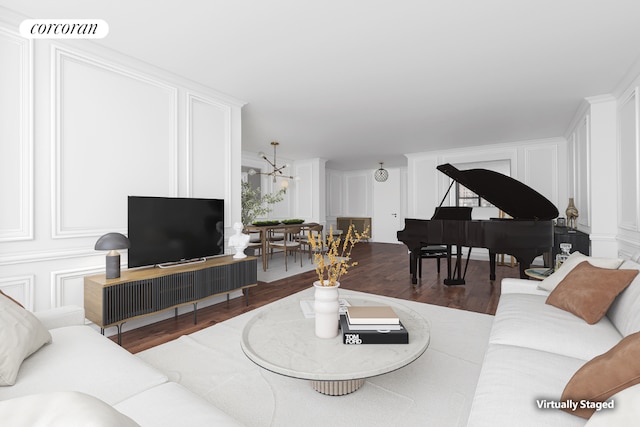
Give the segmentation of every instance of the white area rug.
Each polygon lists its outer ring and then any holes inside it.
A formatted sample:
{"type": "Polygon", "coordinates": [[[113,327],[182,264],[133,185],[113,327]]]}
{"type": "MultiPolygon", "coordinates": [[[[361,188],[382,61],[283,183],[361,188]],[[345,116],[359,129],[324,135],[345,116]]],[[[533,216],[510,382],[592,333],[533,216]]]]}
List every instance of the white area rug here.
{"type": "MultiPolygon", "coordinates": [[[[240,341],[243,327],[261,308],[160,346],[138,353],[139,357],[162,371],[172,380],[185,386],[248,426],[324,426],[417,426],[450,427],[466,425],[493,319],[492,316],[397,299],[392,300],[424,315],[431,325],[431,342],[426,352],[412,364],[391,373],[368,379],[362,388],[351,394],[339,397],[322,395],[311,388],[309,382],[286,377],[263,370],[248,359],[241,350],[240,341]]],[[[313,290],[308,289],[268,305],[311,299],[313,290]]],[[[349,295],[366,295],[341,288],[340,297],[348,300],[349,295]]]]}
{"type": "Polygon", "coordinates": [[[297,262],[295,261],[293,256],[289,256],[287,263],[287,271],[285,271],[284,258],[283,254],[274,254],[273,258],[269,260],[267,271],[263,271],[262,264],[262,260],[261,256],[258,256],[258,266],[257,275],[258,281],[266,282],[268,283],[298,274],[310,271],[314,269],[313,259],[309,259],[307,254],[302,254],[302,268],[300,265],[300,258],[297,258],[297,262]]]}

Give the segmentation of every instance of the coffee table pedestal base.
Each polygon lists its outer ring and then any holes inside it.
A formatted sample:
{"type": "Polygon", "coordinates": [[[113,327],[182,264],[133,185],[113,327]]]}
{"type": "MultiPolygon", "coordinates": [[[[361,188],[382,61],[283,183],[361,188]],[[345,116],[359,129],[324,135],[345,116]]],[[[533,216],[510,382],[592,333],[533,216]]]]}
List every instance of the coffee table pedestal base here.
{"type": "Polygon", "coordinates": [[[359,379],[355,380],[333,381],[324,381],[314,380],[310,381],[313,388],[318,392],[326,395],[337,396],[345,395],[353,392],[359,389],[364,383],[366,379],[359,379]]]}

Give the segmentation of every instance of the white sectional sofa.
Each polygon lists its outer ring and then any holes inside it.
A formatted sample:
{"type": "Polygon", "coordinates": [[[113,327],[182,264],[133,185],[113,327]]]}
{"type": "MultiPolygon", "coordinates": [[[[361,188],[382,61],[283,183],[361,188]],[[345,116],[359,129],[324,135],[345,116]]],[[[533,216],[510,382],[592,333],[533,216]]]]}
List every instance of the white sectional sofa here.
{"type": "MultiPolygon", "coordinates": [[[[84,309],[77,307],[66,307],[37,313],[37,317],[50,333],[52,340],[23,361],[13,385],[0,386],[0,424],[8,426],[126,426],[131,425],[156,426],[198,425],[237,426],[241,425],[218,409],[185,388],[168,380],[166,376],[84,324],[84,309]]],[[[5,297],[1,294],[0,311],[14,310],[7,306],[5,297]]],[[[9,321],[1,326],[10,328],[9,321]]],[[[2,352],[12,351],[2,347],[2,352]]]]}
{"type": "MultiPolygon", "coordinates": [[[[545,283],[531,280],[503,279],[500,300],[493,324],[468,423],[468,427],[501,426],[556,426],[560,427],[585,426],[623,426],[640,425],[640,386],[633,386],[613,397],[614,410],[602,409],[588,419],[554,408],[552,402],[561,402],[565,388],[576,372],[588,362],[612,349],[624,338],[640,331],[640,274],[614,301],[603,318],[592,325],[576,315],[546,303],[551,292],[541,288],[545,283]],[[635,403],[623,405],[626,400],[635,403]]],[[[624,373],[629,381],[640,382],[640,337],[635,335],[628,339],[635,341],[635,367],[624,373]]],[[[610,363],[600,365],[600,376],[589,380],[597,387],[604,379],[619,375],[622,367],[610,363]]],[[[639,270],[640,265],[632,261],[619,260],[619,269],[639,270]]],[[[608,268],[612,268],[611,260],[600,259],[608,268]]],[[[594,258],[583,258],[595,263],[594,258]]]]}
{"type": "MultiPolygon", "coordinates": [[[[510,426],[617,426],[640,425],[640,385],[633,385],[612,396],[616,408],[597,411],[589,420],[554,408],[539,408],[546,402],[558,402],[575,373],[629,339],[640,335],[640,274],[612,303],[605,317],[592,324],[565,310],[545,303],[551,291],[538,288],[554,284],[530,280],[504,279],[497,314],[492,316],[395,299],[425,317],[431,325],[431,344],[417,361],[394,372],[369,379],[359,391],[342,397],[330,397],[317,393],[304,381],[280,376],[256,366],[243,355],[239,344],[244,324],[266,306],[133,356],[86,325],[82,308],[67,307],[37,314],[53,339],[22,362],[14,385],[0,386],[0,425],[42,425],[125,426],[134,425],[153,426],[198,425],[235,426],[361,425],[459,427],[510,426]]],[[[640,381],[640,343],[631,348],[631,383],[640,381]]],[[[311,288],[270,305],[312,298],[311,288]]],[[[620,376],[620,368],[602,367],[605,379],[620,376]]],[[[625,260],[620,269],[640,270],[640,264],[625,260]]],[[[363,294],[342,289],[341,296],[347,298],[363,294]]],[[[556,283],[567,272],[557,272],[556,283]]],[[[0,352],[8,351],[0,340],[0,352]]]]}

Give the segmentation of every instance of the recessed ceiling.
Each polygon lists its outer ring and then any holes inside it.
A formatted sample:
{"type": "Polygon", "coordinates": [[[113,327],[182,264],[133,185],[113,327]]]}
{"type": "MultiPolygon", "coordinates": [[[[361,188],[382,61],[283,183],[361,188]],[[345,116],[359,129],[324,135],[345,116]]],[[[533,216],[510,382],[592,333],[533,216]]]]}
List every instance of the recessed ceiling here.
{"type": "Polygon", "coordinates": [[[405,165],[407,153],[563,136],[584,98],[614,92],[629,72],[635,72],[640,54],[640,1],[541,0],[400,0],[326,0],[318,3],[295,0],[134,0],[28,0],[0,0],[0,5],[31,18],[93,18],[106,20],[111,28],[107,38],[94,42],[137,58],[247,102],[242,113],[243,150],[268,151],[270,141],[280,141],[278,156],[291,159],[322,157],[328,159],[328,167],[339,169],[375,169],[382,160],[387,167],[405,165]]]}

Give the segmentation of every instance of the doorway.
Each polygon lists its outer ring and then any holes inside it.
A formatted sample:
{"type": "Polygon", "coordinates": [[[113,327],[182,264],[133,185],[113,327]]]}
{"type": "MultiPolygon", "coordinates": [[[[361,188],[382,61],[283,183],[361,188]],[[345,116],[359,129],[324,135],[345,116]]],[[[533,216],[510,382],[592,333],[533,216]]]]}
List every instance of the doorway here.
{"type": "Polygon", "coordinates": [[[387,169],[389,174],[387,180],[383,182],[373,181],[373,207],[372,230],[372,240],[376,242],[385,243],[399,243],[397,237],[397,232],[403,228],[401,224],[401,178],[400,169],[387,169]]]}

